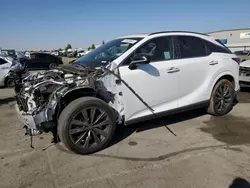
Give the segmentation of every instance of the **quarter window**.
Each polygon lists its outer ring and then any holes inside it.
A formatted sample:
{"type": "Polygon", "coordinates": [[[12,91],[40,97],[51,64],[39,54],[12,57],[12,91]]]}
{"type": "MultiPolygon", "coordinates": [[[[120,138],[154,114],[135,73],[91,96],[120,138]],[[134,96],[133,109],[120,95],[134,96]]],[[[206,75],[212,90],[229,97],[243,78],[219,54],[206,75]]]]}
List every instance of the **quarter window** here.
{"type": "MultiPolygon", "coordinates": [[[[204,44],[205,43],[207,47],[210,52],[210,53],[215,52],[223,53],[227,53],[231,54],[232,53],[227,47],[222,44],[224,47],[220,46],[206,40],[204,40],[204,44]]],[[[221,44],[218,40],[217,42],[221,44]]]]}
{"type": "Polygon", "coordinates": [[[198,37],[188,36],[176,36],[174,37],[175,45],[175,59],[187,58],[191,58],[198,57],[206,56],[207,54],[206,48],[204,44],[198,37]]]}

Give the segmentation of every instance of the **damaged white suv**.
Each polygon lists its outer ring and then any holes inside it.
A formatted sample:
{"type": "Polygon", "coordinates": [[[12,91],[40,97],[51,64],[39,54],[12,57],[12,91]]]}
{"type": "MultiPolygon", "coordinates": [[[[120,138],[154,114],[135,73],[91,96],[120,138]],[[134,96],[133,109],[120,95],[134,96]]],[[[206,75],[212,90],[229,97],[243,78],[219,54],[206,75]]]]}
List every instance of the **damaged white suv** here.
{"type": "Polygon", "coordinates": [[[32,74],[16,83],[15,87],[18,113],[29,134],[33,135],[51,131],[71,150],[78,153],[85,154],[96,152],[104,148],[111,140],[115,132],[116,126],[121,123],[127,125],[135,122],[142,121],[193,108],[205,107],[210,114],[217,116],[227,114],[233,107],[239,86],[239,59],[228,49],[220,43],[206,35],[189,32],[161,32],[155,33],[122,37],[108,42],[80,58],[70,65],[63,65],[56,69],[32,74]]]}

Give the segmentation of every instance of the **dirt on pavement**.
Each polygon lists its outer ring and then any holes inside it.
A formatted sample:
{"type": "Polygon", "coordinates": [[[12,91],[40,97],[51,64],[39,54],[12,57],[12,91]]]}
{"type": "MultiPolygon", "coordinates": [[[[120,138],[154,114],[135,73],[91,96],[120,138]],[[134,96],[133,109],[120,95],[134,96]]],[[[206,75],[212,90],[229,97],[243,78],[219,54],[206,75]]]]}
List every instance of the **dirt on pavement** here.
{"type": "Polygon", "coordinates": [[[233,183],[247,184],[250,179],[250,112],[250,91],[244,91],[239,94],[239,102],[228,115],[220,117],[213,117],[206,114],[201,110],[196,110],[145,122],[125,127],[119,127],[112,143],[108,148],[100,152],[86,156],[77,155],[67,150],[61,143],[56,145],[51,144],[52,134],[43,134],[32,138],[34,149],[30,148],[30,138],[24,135],[24,130],[18,122],[12,105],[15,104],[12,89],[0,89],[0,188],[25,188],[29,187],[40,188],[81,188],[89,187],[116,188],[136,188],[169,187],[173,188],[228,187],[233,183]],[[244,179],[236,179],[238,177],[244,179]]]}

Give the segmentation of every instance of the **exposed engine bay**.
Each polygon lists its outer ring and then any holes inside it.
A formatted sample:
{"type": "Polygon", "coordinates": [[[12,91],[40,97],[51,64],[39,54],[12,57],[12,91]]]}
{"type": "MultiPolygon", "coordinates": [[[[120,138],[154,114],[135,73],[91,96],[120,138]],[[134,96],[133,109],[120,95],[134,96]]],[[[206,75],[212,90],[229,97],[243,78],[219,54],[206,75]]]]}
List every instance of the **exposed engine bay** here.
{"type": "Polygon", "coordinates": [[[116,91],[115,76],[106,71],[102,68],[98,69],[94,68],[86,68],[80,65],[73,64],[71,65],[64,65],[52,70],[33,73],[29,73],[26,77],[21,79],[21,81],[15,84],[16,97],[17,103],[16,107],[21,121],[22,121],[29,135],[36,135],[45,132],[53,131],[56,128],[58,117],[63,108],[69,104],[74,99],[85,96],[95,96],[105,101],[116,111],[117,117],[117,122],[122,122],[123,108],[121,97],[116,91]]]}

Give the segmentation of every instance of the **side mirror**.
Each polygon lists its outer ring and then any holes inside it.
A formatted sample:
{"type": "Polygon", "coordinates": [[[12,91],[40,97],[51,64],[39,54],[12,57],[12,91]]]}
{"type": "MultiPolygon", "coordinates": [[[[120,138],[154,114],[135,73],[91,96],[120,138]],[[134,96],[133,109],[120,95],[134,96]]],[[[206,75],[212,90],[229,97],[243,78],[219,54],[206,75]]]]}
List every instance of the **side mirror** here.
{"type": "Polygon", "coordinates": [[[130,63],[128,68],[132,70],[135,69],[140,65],[144,64],[148,64],[150,61],[149,57],[145,55],[141,54],[138,54],[134,56],[131,62],[132,63],[130,63]]]}

